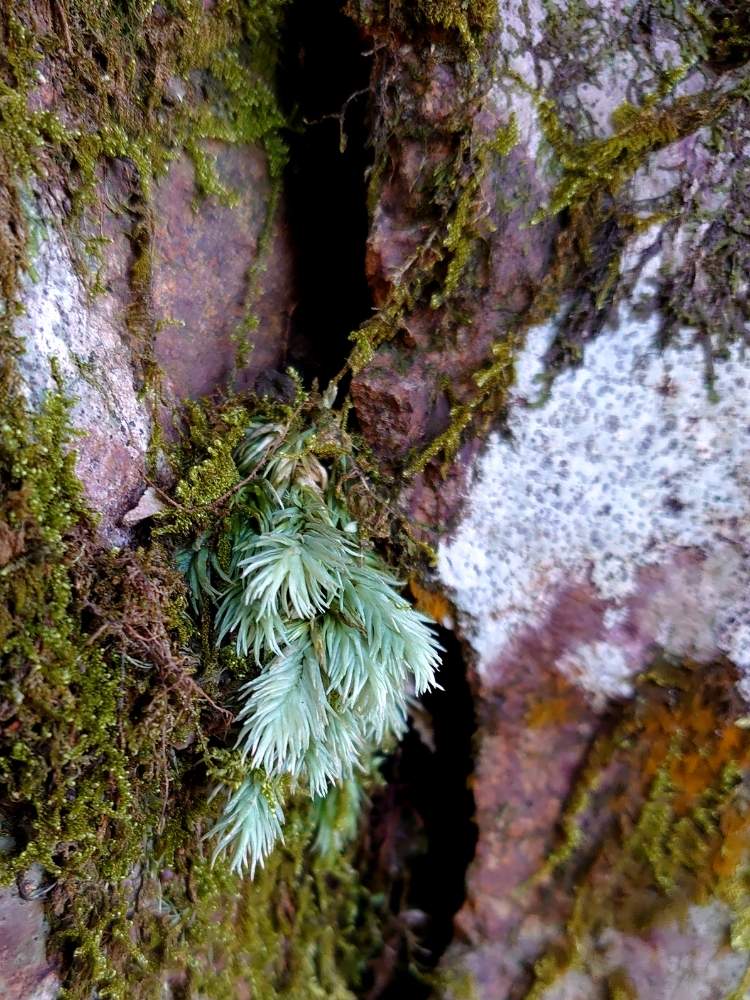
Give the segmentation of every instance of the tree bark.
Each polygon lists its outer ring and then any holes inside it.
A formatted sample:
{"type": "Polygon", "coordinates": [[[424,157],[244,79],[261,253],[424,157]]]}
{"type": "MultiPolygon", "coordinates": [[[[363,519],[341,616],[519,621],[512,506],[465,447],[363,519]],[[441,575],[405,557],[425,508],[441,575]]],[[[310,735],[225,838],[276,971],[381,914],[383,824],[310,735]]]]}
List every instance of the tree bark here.
{"type": "MultiPolygon", "coordinates": [[[[371,963],[365,987],[340,974],[341,996],[388,996],[387,987],[459,1000],[737,1000],[750,994],[748,809],[750,662],[750,399],[747,370],[750,188],[750,18],[738,0],[500,0],[349,0],[346,11],[372,64],[367,102],[369,227],[364,269],[374,308],[352,335],[351,354],[320,362],[320,333],[299,327],[299,303],[306,261],[290,237],[278,147],[287,126],[274,95],[287,62],[303,58],[288,45],[276,62],[283,3],[126,4],[106,28],[86,1],[0,5],[3,14],[0,267],[6,302],[2,333],[22,397],[33,411],[57,384],[73,401],[77,476],[99,521],[97,544],[130,553],[145,543],[137,503],[160,503],[173,485],[162,457],[189,400],[249,388],[283,398],[291,392],[290,359],[313,375],[341,369],[338,404],[351,399],[356,427],[383,476],[393,476],[392,509],[408,519],[416,543],[435,549],[435,566],[411,582],[417,603],[458,636],[473,701],[473,792],[476,847],[449,945],[426,988],[393,972],[414,934],[404,928],[423,903],[405,894],[371,963]]],[[[38,865],[14,888],[1,890],[0,993],[11,1000],[56,997],[69,958],[39,943],[64,910],[43,895],[54,879],[38,865]]],[[[26,557],[6,489],[0,519],[0,570],[26,557]]],[[[188,963],[175,970],[168,947],[155,974],[172,996],[194,996],[188,963]]],[[[235,995],[272,1000],[233,966],[230,948],[217,960],[196,944],[196,963],[231,965],[235,995]]],[[[10,759],[15,710],[2,707],[3,752],[10,759]]],[[[359,860],[363,885],[372,879],[373,827],[359,860]]],[[[348,106],[331,109],[335,144],[347,133],[348,106]]],[[[284,884],[271,899],[281,912],[298,906],[284,884]]],[[[341,295],[334,272],[320,297],[341,295]]],[[[235,895],[236,921],[254,905],[235,895]]]]}

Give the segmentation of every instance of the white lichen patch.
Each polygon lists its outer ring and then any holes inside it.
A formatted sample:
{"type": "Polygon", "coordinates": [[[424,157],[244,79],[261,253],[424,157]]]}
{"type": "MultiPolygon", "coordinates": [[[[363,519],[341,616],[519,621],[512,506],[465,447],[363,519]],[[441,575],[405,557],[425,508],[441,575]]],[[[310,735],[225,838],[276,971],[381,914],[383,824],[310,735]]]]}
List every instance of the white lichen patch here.
{"type": "MultiPolygon", "coordinates": [[[[502,661],[525,634],[543,629],[560,594],[575,584],[593,587],[594,600],[607,602],[593,632],[561,649],[556,666],[599,699],[626,694],[654,644],[705,660],[723,650],[750,674],[750,572],[746,542],[750,525],[750,372],[740,347],[716,366],[717,401],[712,401],[706,387],[704,354],[686,333],[681,346],[657,347],[658,314],[644,320],[624,306],[617,322],[587,346],[581,366],[559,373],[546,400],[540,398],[541,361],[555,329],[552,324],[531,330],[519,362],[509,421],[510,438],[493,435],[477,465],[458,532],[439,547],[439,572],[443,583],[453,591],[461,623],[477,654],[480,674],[502,661]]],[[[645,274],[632,302],[649,289],[645,274]]],[[[659,261],[651,261],[652,278],[659,261]]]]}
{"type": "MultiPolygon", "coordinates": [[[[64,391],[75,401],[71,419],[82,435],[77,444],[79,459],[78,471],[94,507],[105,515],[104,528],[109,531],[108,518],[116,521],[129,504],[129,495],[142,479],[144,456],[149,443],[150,423],[147,411],[134,386],[132,358],[126,345],[122,304],[104,293],[92,300],[77,273],[67,246],[54,227],[48,227],[34,260],[33,276],[24,276],[22,292],[23,313],[15,323],[15,332],[26,347],[19,366],[28,399],[37,406],[45,392],[53,388],[52,363],[54,359],[62,379],[64,391]]],[[[118,532],[110,532],[114,541],[118,532]]]]}
{"type": "Polygon", "coordinates": [[[557,668],[570,679],[582,686],[589,692],[597,705],[603,706],[607,699],[624,697],[630,694],[632,669],[625,651],[615,643],[604,640],[595,640],[589,643],[581,643],[571,650],[564,652],[557,661],[557,668]]]}
{"type": "Polygon", "coordinates": [[[645,937],[624,933],[612,927],[605,927],[594,939],[585,939],[580,950],[580,967],[568,970],[540,994],[541,1000],[593,1000],[602,996],[601,983],[626,968],[634,997],[657,997],[661,1000],[712,1000],[719,997],[729,997],[739,985],[747,964],[747,955],[725,946],[731,923],[731,913],[726,906],[715,902],[704,906],[689,906],[679,922],[665,923],[645,937]]]}

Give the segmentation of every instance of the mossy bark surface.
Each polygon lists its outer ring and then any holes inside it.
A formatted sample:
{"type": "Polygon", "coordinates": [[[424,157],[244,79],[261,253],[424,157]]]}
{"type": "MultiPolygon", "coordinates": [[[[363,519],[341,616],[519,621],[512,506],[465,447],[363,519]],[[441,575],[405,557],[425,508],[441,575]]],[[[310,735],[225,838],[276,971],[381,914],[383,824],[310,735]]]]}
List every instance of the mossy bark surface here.
{"type": "MultiPolygon", "coordinates": [[[[462,638],[474,697],[477,848],[452,944],[437,973],[410,871],[423,837],[398,784],[377,792],[360,841],[323,860],[313,851],[314,825],[303,801],[292,806],[285,843],[252,882],[211,864],[204,836],[217,816],[210,787],[238,779],[229,711],[243,671],[229,649],[216,651],[206,610],[192,608],[173,554],[175,536],[213,531],[238,477],[231,453],[251,413],[323,412],[317,389],[285,371],[290,333],[314,347],[322,332],[294,330],[293,254],[284,212],[288,129],[304,127],[277,99],[280,65],[299,54],[281,48],[286,0],[0,2],[0,650],[0,756],[3,912],[13,932],[0,950],[0,992],[9,998],[81,997],[380,997],[384,991],[488,1000],[681,997],[687,968],[692,1000],[738,1000],[750,992],[748,922],[748,532],[750,501],[747,397],[750,27],[743,3],[585,0],[420,0],[416,3],[352,0],[345,5],[371,58],[368,279],[376,307],[340,360],[335,434],[318,436],[320,455],[352,457],[348,502],[368,538],[405,571],[416,603],[462,638]],[[152,530],[169,506],[173,532],[152,530]]],[[[416,712],[415,727],[430,744],[430,721],[416,712]]]]}

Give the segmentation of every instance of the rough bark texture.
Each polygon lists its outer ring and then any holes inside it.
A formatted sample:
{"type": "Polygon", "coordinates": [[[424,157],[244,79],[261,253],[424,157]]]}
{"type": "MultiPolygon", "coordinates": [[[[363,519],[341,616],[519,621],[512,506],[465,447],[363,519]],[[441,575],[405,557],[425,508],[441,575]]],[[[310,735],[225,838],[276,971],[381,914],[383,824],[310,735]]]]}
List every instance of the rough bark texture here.
{"type": "Polygon", "coordinates": [[[352,392],[366,433],[386,460],[418,452],[477,403],[465,442],[478,432],[486,402],[495,406],[496,430],[479,451],[469,442],[445,480],[433,464],[408,494],[428,533],[439,533],[439,579],[452,596],[472,658],[477,718],[475,788],[478,843],[446,968],[468,970],[482,1000],[517,998],[744,996],[747,990],[743,903],[735,910],[715,858],[726,851],[724,806],[704,825],[694,812],[713,795],[716,769],[703,772],[698,762],[714,752],[699,733],[682,733],[680,694],[660,716],[681,766],[642,745],[647,726],[625,751],[605,748],[629,712],[646,712],[660,694],[641,677],[663,659],[699,678],[710,729],[725,727],[741,760],[746,743],[731,725],[745,711],[737,695],[718,697],[698,665],[716,663],[723,684],[748,692],[747,469],[747,245],[744,232],[748,123],[746,48],[726,41],[741,37],[743,15],[736,6],[706,8],[703,20],[681,4],[540,3],[501,3],[499,24],[451,44],[445,4],[419,8],[435,16],[431,31],[404,12],[399,31],[372,6],[359,11],[376,39],[376,180],[369,250],[370,277],[385,308],[412,277],[414,293],[396,315],[376,359],[356,377],[352,392]],[[454,497],[462,475],[466,484],[458,514],[454,497]],[[508,362],[504,379],[491,371],[498,358],[508,362]],[[645,766],[643,784],[622,774],[645,766]],[[447,225],[436,206],[447,197],[447,225]]]}
{"type": "MultiPolygon", "coordinates": [[[[750,26],[742,3],[623,0],[501,0],[498,10],[491,2],[351,0],[347,8],[372,52],[370,115],[373,148],[367,274],[377,311],[354,336],[351,395],[360,430],[385,469],[406,475],[400,505],[438,556],[429,588],[450,598],[421,597],[462,638],[475,702],[474,798],[478,843],[435,995],[500,1000],[735,1000],[750,996],[749,778],[750,620],[750,376],[747,369],[750,189],[750,26]]],[[[17,294],[22,309],[13,325],[25,393],[35,406],[53,383],[52,358],[74,403],[79,476],[107,543],[128,547],[134,536],[123,518],[162,470],[157,452],[189,398],[280,381],[294,307],[293,258],[282,206],[268,219],[277,194],[267,152],[258,144],[211,138],[200,146],[216,160],[216,178],[238,197],[196,199],[196,156],[177,155],[136,210],[132,158],[102,156],[84,225],[104,237],[100,290],[92,297],[80,272],[80,247],[62,224],[66,194],[55,171],[24,186],[26,226],[36,234],[17,294]],[[237,354],[252,310],[252,353],[237,354]]],[[[5,888],[0,896],[0,994],[10,1000],[39,1000],[57,995],[56,956],[45,954],[43,904],[5,888]]],[[[29,108],[66,109],[46,54],[47,82],[28,94],[29,108]]],[[[173,104],[196,81],[171,81],[173,104]]],[[[146,22],[168,16],[155,5],[146,22]]]]}
{"type": "MultiPolygon", "coordinates": [[[[240,194],[238,203],[231,206],[209,201],[194,207],[195,189],[192,164],[185,156],[175,161],[154,188],[152,262],[147,303],[155,333],[153,354],[160,373],[159,414],[167,435],[182,400],[208,395],[233,380],[243,387],[254,384],[260,374],[283,369],[291,288],[290,255],[284,239],[283,213],[276,216],[256,304],[259,324],[247,364],[236,372],[237,332],[247,310],[248,277],[265,221],[270,189],[262,151],[214,143],[210,148],[220,178],[240,194]]],[[[34,262],[34,278],[25,277],[21,297],[24,313],[15,326],[26,347],[22,367],[29,390],[37,400],[52,385],[50,358],[57,361],[68,391],[77,400],[73,419],[83,435],[78,446],[78,473],[92,505],[103,517],[102,529],[114,539],[121,539],[121,518],[142,494],[153,415],[142,393],[143,376],[129,321],[135,298],[130,278],[133,265],[132,232],[117,200],[127,197],[116,168],[106,172],[96,197],[101,200],[101,229],[109,240],[104,249],[101,279],[105,290],[91,299],[52,215],[34,262]]]]}

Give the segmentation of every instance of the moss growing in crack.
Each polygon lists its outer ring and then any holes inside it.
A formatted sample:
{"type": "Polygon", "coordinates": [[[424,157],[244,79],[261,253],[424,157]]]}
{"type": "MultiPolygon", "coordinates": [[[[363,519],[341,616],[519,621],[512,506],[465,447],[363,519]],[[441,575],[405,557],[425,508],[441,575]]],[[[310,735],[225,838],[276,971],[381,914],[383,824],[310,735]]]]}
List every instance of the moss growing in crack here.
{"type": "MultiPolygon", "coordinates": [[[[223,872],[209,873],[202,849],[208,780],[217,780],[226,715],[210,699],[217,672],[213,663],[199,664],[200,640],[188,618],[185,586],[159,543],[146,552],[114,552],[101,547],[75,475],[68,402],[60,390],[50,394],[38,414],[29,411],[18,387],[13,360],[20,350],[11,333],[17,274],[26,254],[22,237],[3,260],[2,371],[0,472],[0,646],[3,652],[0,721],[2,828],[15,843],[0,859],[0,874],[6,882],[37,861],[43,867],[51,930],[50,949],[59,956],[65,998],[163,996],[164,978],[173,975],[188,995],[234,996],[249,969],[258,996],[349,996],[376,938],[363,931],[370,918],[357,910],[364,898],[348,860],[339,856],[324,863],[305,857],[306,844],[317,836],[318,826],[307,810],[289,809],[290,846],[266,879],[249,886],[223,872]],[[221,971],[213,963],[219,950],[225,963],[221,971]]],[[[192,421],[194,447],[206,447],[182,497],[192,513],[215,499],[215,477],[226,457],[197,419],[192,421]]],[[[4,160],[5,196],[22,212],[18,186],[26,169],[42,173],[67,146],[52,149],[50,134],[37,130],[27,148],[40,151],[39,161],[4,160]]],[[[96,157],[128,152],[122,131],[104,131],[100,140],[80,142],[81,209],[96,157]]],[[[139,309],[148,297],[150,234],[146,186],[140,185],[144,220],[132,277],[139,309]]],[[[147,316],[133,312],[131,329],[147,328],[147,316]]]]}
{"type": "Polygon", "coordinates": [[[446,430],[436,436],[428,446],[410,458],[405,468],[405,475],[411,476],[424,470],[429,462],[443,454],[446,463],[451,462],[458,452],[467,430],[482,412],[495,416],[502,411],[506,401],[508,389],[512,386],[515,376],[514,357],[519,344],[513,332],[491,347],[494,360],[488,365],[474,374],[472,378],[478,389],[477,394],[467,403],[457,404],[451,408],[449,424],[446,430]]]}
{"type": "Polygon", "coordinates": [[[417,9],[421,18],[429,25],[449,31],[456,31],[467,51],[471,60],[477,61],[477,45],[496,25],[498,17],[498,7],[497,0],[418,0],[417,9]]]}
{"type": "MultiPolygon", "coordinates": [[[[74,475],[65,398],[57,391],[35,418],[18,396],[6,397],[12,476],[3,478],[0,521],[0,589],[8,582],[14,597],[2,622],[13,662],[5,664],[0,735],[3,745],[4,829],[13,834],[16,847],[3,858],[2,873],[8,879],[36,859],[44,866],[53,950],[60,953],[65,998],[163,996],[165,978],[182,995],[237,996],[239,981],[263,997],[351,996],[378,936],[372,925],[378,905],[361,889],[346,851],[319,861],[308,849],[321,827],[305,806],[289,805],[286,848],[276,854],[268,872],[248,884],[206,861],[201,838],[214,816],[206,808],[206,790],[215,781],[230,782],[237,763],[224,749],[226,716],[211,699],[236,679],[238,663],[229,657],[202,657],[201,622],[190,622],[184,587],[160,541],[145,552],[111,552],[100,547],[74,475]]],[[[73,216],[83,220],[93,199],[101,165],[111,158],[124,159],[136,198],[130,327],[137,348],[146,353],[150,334],[151,181],[192,138],[263,144],[276,185],[285,155],[278,113],[266,83],[274,55],[273,33],[283,4],[277,2],[177,3],[166,6],[61,0],[42,34],[28,32],[14,51],[29,72],[22,80],[1,58],[3,78],[19,100],[2,105],[0,112],[46,100],[65,108],[65,124],[59,128],[55,110],[29,118],[28,158],[17,157],[18,143],[8,147],[3,189],[15,213],[26,180],[37,191],[51,174],[65,182],[73,216]]],[[[220,495],[237,485],[227,469],[227,445],[241,418],[237,411],[221,410],[225,439],[219,442],[195,409],[190,415],[192,452],[176,500],[190,531],[210,526],[220,495]]],[[[21,237],[3,262],[3,290],[12,305],[16,278],[28,248],[21,237]]],[[[34,4],[14,4],[15,25],[31,25],[34,4]]],[[[205,193],[217,179],[205,158],[197,178],[205,193]]],[[[319,437],[320,454],[338,455],[344,445],[319,437]]],[[[215,187],[214,195],[231,201],[232,191],[215,187]]],[[[339,811],[332,819],[339,835],[342,822],[339,811]]]]}
{"type": "MultiPolygon", "coordinates": [[[[7,339],[0,507],[0,594],[3,665],[0,735],[3,830],[16,840],[0,866],[3,881],[22,875],[33,861],[42,864],[51,928],[50,949],[60,957],[64,998],[86,1000],[93,994],[118,1000],[162,996],[167,983],[187,996],[235,997],[246,986],[263,998],[353,997],[370,957],[377,951],[381,902],[369,898],[354,869],[351,816],[344,845],[341,810],[322,818],[302,800],[287,803],[286,841],[252,883],[231,874],[222,862],[211,868],[203,839],[219,805],[206,806],[210,784],[236,779],[238,759],[223,748],[228,717],[210,698],[235,680],[227,663],[200,662],[200,629],[190,623],[185,586],[159,542],[147,553],[103,549],[96,540],[75,474],[67,402],[59,391],[50,394],[38,415],[28,411],[17,389],[12,363],[13,341],[7,339]],[[318,854],[312,843],[321,839],[337,848],[318,854]]],[[[227,459],[214,433],[245,429],[249,412],[233,403],[213,413],[194,405],[181,458],[187,476],[175,495],[185,499],[186,521],[173,520],[172,528],[206,526],[205,512],[216,500],[215,472],[227,459]]],[[[320,437],[320,450],[331,454],[332,444],[320,437]]],[[[293,415],[296,404],[273,412],[293,415]]]]}
{"type": "MultiPolygon", "coordinates": [[[[372,361],[379,347],[396,336],[410,312],[421,304],[426,290],[437,285],[438,289],[430,294],[430,307],[435,310],[455,307],[466,290],[472,262],[477,255],[477,248],[486,237],[491,225],[487,222],[488,208],[482,201],[482,186],[494,158],[507,156],[519,141],[517,118],[512,113],[509,121],[498,129],[492,138],[483,142],[473,152],[466,136],[459,141],[457,151],[447,165],[442,163],[435,172],[432,200],[440,205],[443,215],[427,239],[406,263],[387,301],[377,314],[351,335],[355,345],[347,361],[347,367],[355,376],[372,361]]],[[[420,452],[409,457],[404,469],[407,476],[423,471],[428,463],[443,455],[447,465],[455,456],[466,432],[479,415],[501,412],[514,377],[513,357],[519,343],[516,334],[511,332],[490,347],[491,361],[471,376],[476,392],[469,401],[452,405],[448,427],[420,452]]]]}
{"type": "Polygon", "coordinates": [[[26,414],[21,398],[6,384],[3,445],[2,590],[3,701],[6,705],[2,778],[7,799],[22,805],[26,844],[12,860],[3,859],[4,878],[38,860],[53,872],[58,870],[57,854],[61,844],[74,844],[83,855],[95,850],[97,825],[115,814],[122,790],[122,760],[112,739],[116,693],[97,648],[81,656],[82,637],[71,611],[74,600],[66,540],[84,517],[80,487],[65,449],[70,437],[66,403],[58,391],[49,396],[39,414],[26,414]],[[100,773],[87,782],[86,762],[103,751],[106,761],[100,773]]]}
{"type": "MultiPolygon", "coordinates": [[[[325,397],[317,403],[301,394],[285,419],[246,416],[240,437],[222,434],[219,444],[208,444],[209,458],[191,467],[161,515],[164,530],[187,539],[177,558],[190,586],[193,606],[207,624],[215,647],[233,646],[244,681],[239,693],[237,745],[244,765],[243,780],[219,783],[224,811],[213,832],[216,856],[226,851],[236,871],[262,867],[282,837],[286,801],[293,789],[310,795],[322,823],[339,824],[344,813],[328,799],[357,804],[356,788],[375,750],[400,738],[406,727],[408,690],[418,695],[434,686],[439,647],[424,618],[398,592],[398,584],[351,516],[345,483],[356,471],[339,418],[331,412],[325,397]],[[210,520],[202,519],[198,496],[210,520]]],[[[317,837],[321,846],[341,835],[341,826],[317,837]]],[[[346,827],[356,829],[355,814],[346,827]]]]}
{"type": "Polygon", "coordinates": [[[457,38],[464,53],[468,53],[469,59],[476,68],[480,43],[496,28],[499,16],[499,6],[497,0],[416,0],[415,4],[407,0],[398,0],[387,4],[378,0],[374,3],[364,3],[360,0],[349,0],[347,7],[350,14],[371,30],[377,24],[384,24],[408,33],[422,44],[425,40],[425,29],[432,29],[457,38]]]}
{"type": "Polygon", "coordinates": [[[266,869],[253,880],[240,880],[221,864],[213,866],[197,851],[187,863],[178,860],[173,879],[161,882],[145,920],[145,936],[150,922],[156,940],[166,935],[162,943],[173,967],[182,970],[187,995],[229,1000],[236,997],[241,984],[257,996],[303,1000],[331,996],[341,1000],[352,1000],[377,939],[377,903],[369,898],[355,871],[351,848],[324,862],[309,850],[314,827],[308,810],[300,808],[291,811],[284,845],[269,859],[266,869]]]}

